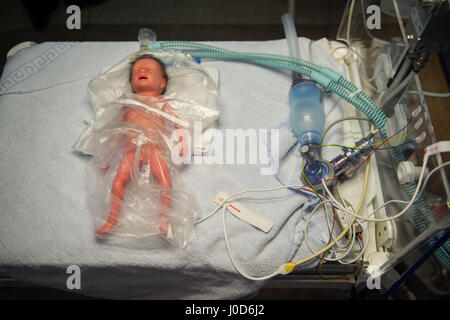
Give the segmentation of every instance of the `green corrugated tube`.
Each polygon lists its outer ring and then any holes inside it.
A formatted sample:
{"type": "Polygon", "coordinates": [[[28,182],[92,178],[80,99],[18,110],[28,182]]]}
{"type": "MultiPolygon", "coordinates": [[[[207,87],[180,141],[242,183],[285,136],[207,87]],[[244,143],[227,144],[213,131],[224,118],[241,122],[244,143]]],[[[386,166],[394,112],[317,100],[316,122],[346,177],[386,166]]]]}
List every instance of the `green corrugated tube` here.
{"type": "Polygon", "coordinates": [[[227,60],[242,60],[250,63],[291,70],[307,76],[321,85],[327,90],[334,92],[366,114],[375,124],[379,128],[383,127],[387,119],[384,114],[364,92],[358,91],[356,87],[339,74],[328,68],[324,68],[304,60],[280,55],[266,54],[241,53],[204,44],[180,41],[170,41],[166,42],[157,42],[149,45],[149,49],[156,50],[175,48],[187,49],[182,52],[197,58],[209,58],[227,60]]]}

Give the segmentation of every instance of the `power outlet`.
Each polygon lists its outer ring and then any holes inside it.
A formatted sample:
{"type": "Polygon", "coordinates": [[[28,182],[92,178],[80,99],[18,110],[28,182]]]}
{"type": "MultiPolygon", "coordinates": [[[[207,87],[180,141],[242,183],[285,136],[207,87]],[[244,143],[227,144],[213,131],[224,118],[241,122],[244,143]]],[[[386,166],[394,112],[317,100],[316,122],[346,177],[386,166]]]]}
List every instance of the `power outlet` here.
{"type": "Polygon", "coordinates": [[[384,222],[380,222],[376,223],[375,229],[376,235],[376,240],[377,246],[378,248],[382,247],[386,249],[392,249],[395,244],[396,238],[396,233],[397,229],[396,225],[394,221],[386,221],[384,222]]]}

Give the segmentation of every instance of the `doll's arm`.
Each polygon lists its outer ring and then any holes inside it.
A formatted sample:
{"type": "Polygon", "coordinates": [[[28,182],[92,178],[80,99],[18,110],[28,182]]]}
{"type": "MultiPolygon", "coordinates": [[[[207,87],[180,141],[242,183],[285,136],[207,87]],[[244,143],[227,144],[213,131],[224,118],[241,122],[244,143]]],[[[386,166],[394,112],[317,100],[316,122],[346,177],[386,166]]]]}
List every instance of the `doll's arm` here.
{"type": "MultiPolygon", "coordinates": [[[[179,115],[177,114],[169,103],[165,103],[163,109],[163,111],[179,119],[180,119],[179,115]]],[[[174,123],[174,127],[177,129],[183,129],[183,127],[176,123],[174,123]]]]}
{"type": "MultiPolygon", "coordinates": [[[[174,126],[179,136],[179,140],[177,140],[181,143],[181,147],[179,155],[182,156],[186,153],[187,148],[186,133],[187,135],[185,128],[174,122],[174,126]]],[[[165,103],[163,109],[166,112],[176,118],[180,119],[179,115],[177,114],[169,103],[165,103]]]]}

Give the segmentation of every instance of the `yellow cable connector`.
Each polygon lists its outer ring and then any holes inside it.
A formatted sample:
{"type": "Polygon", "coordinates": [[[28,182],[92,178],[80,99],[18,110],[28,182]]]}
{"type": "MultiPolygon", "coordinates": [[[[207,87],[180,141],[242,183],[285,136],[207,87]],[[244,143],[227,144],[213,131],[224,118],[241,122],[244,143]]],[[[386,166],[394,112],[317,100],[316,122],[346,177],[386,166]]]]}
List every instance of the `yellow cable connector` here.
{"type": "Polygon", "coordinates": [[[292,272],[296,266],[296,264],[294,263],[287,263],[283,265],[284,273],[285,271],[284,275],[285,274],[292,272]]]}

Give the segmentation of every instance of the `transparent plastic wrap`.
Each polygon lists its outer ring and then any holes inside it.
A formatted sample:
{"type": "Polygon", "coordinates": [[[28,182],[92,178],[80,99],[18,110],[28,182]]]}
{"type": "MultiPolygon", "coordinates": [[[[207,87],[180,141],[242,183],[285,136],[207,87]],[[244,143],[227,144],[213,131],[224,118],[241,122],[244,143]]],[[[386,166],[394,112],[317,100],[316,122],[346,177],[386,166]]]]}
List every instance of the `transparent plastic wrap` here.
{"type": "Polygon", "coordinates": [[[96,116],[89,126],[80,136],[74,146],[75,150],[91,157],[88,175],[89,194],[88,205],[94,216],[96,235],[101,238],[116,236],[132,238],[144,238],[156,235],[160,235],[176,246],[182,248],[195,239],[194,227],[197,208],[194,195],[190,193],[189,188],[181,182],[179,171],[184,160],[195,152],[203,152],[211,141],[204,141],[196,150],[192,143],[194,124],[200,121],[203,131],[215,125],[215,120],[219,117],[217,94],[217,76],[213,70],[206,71],[191,59],[178,53],[167,53],[157,57],[164,63],[168,75],[168,79],[164,94],[155,96],[140,95],[134,90],[131,72],[132,63],[145,54],[141,52],[129,56],[114,67],[110,68],[91,81],[88,87],[89,96],[96,116]]]}
{"type": "MultiPolygon", "coordinates": [[[[190,57],[176,52],[157,52],[142,51],[131,54],[114,66],[104,68],[100,75],[93,79],[88,86],[88,96],[97,118],[104,113],[110,113],[109,107],[111,103],[126,94],[133,94],[130,84],[130,71],[131,63],[139,57],[150,54],[161,60],[166,66],[169,79],[166,90],[162,97],[172,101],[172,107],[181,119],[189,121],[191,125],[187,129],[193,136],[194,122],[201,121],[202,132],[216,126],[215,121],[219,118],[221,104],[218,95],[217,85],[219,80],[218,71],[214,68],[201,66],[190,57]]],[[[191,152],[202,153],[207,151],[212,143],[210,135],[202,135],[202,143],[192,145],[191,152]]],[[[84,135],[89,135],[94,125],[92,124],[85,130],[74,145],[74,150],[87,154],[84,135]]]]}

